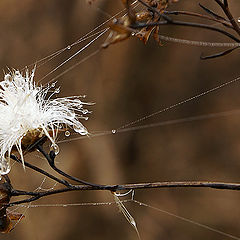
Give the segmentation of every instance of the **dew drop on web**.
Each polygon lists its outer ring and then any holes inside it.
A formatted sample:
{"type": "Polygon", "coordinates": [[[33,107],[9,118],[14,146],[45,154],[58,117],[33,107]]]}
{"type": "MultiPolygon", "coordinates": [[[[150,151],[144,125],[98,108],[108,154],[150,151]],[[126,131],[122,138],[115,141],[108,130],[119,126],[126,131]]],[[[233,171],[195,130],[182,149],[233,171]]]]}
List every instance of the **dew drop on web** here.
{"type": "Polygon", "coordinates": [[[113,128],[112,133],[115,134],[116,132],[115,128],[114,130],[113,128]]]}
{"type": "Polygon", "coordinates": [[[81,111],[83,112],[81,113],[86,114],[90,112],[86,109],[85,109],[81,111]]]}
{"type": "Polygon", "coordinates": [[[77,125],[73,126],[74,131],[82,135],[87,135],[88,133],[88,132],[85,128],[81,126],[75,126],[77,125]]]}
{"type": "Polygon", "coordinates": [[[12,76],[10,74],[6,74],[4,78],[5,81],[12,81],[12,76]]]}
{"type": "Polygon", "coordinates": [[[70,131],[65,131],[65,136],[68,137],[70,136],[70,131]]]}
{"type": "Polygon", "coordinates": [[[81,104],[82,103],[81,100],[76,98],[75,100],[74,98],[74,102],[78,104],[81,104]]]}
{"type": "Polygon", "coordinates": [[[67,49],[70,50],[71,48],[70,44],[69,46],[68,44],[67,49]]]}
{"type": "Polygon", "coordinates": [[[56,144],[52,144],[50,150],[54,151],[54,152],[56,155],[59,154],[60,150],[58,145],[56,144]]]}
{"type": "Polygon", "coordinates": [[[240,23],[240,16],[237,21],[240,23]]]}
{"type": "Polygon", "coordinates": [[[58,88],[57,88],[53,91],[57,94],[60,93],[60,89],[58,88]]]}
{"type": "Polygon", "coordinates": [[[6,159],[4,157],[2,160],[1,158],[0,167],[0,176],[3,175],[8,174],[10,171],[10,165],[6,159]]]}

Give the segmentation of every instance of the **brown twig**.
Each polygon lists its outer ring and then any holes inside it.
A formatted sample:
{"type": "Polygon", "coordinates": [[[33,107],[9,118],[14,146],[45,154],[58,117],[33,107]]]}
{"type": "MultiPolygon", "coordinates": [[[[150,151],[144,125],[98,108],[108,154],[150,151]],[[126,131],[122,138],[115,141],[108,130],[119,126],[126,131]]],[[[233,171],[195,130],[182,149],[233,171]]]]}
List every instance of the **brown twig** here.
{"type": "Polygon", "coordinates": [[[207,181],[182,181],[180,182],[164,182],[142,183],[127,184],[119,185],[104,185],[100,186],[78,185],[74,185],[71,187],[63,188],[55,190],[44,191],[40,192],[30,192],[18,190],[12,190],[11,195],[14,196],[22,196],[24,195],[32,197],[26,199],[9,203],[9,206],[36,201],[37,200],[43,197],[57,194],[65,192],[76,191],[104,190],[111,191],[135,190],[140,189],[150,189],[157,188],[155,189],[166,188],[211,188],[223,190],[240,190],[240,183],[213,182],[207,181]]]}
{"type": "MultiPolygon", "coordinates": [[[[221,16],[204,6],[199,4],[202,9],[206,12],[212,16],[209,16],[198,13],[187,11],[170,11],[164,10],[166,11],[161,12],[155,7],[151,5],[145,0],[137,0],[140,4],[147,8],[147,10],[159,16],[157,20],[153,18],[152,21],[140,22],[134,22],[130,27],[135,30],[140,28],[139,32],[140,31],[145,28],[153,29],[156,25],[158,29],[160,25],[174,25],[192,27],[197,28],[201,28],[209,30],[218,32],[230,38],[239,44],[240,39],[224,29],[213,26],[208,24],[204,24],[190,21],[185,21],[187,22],[175,20],[169,16],[172,15],[185,15],[199,18],[220,23],[225,27],[234,30],[240,37],[240,27],[234,18],[230,11],[229,6],[227,0],[214,0],[222,9],[226,16],[221,16]]],[[[209,56],[203,57],[200,59],[209,59],[224,56],[230,53],[234,50],[238,48],[232,48],[225,51],[213,54],[209,56]]],[[[158,30],[155,30],[155,34],[158,30]]]]}
{"type": "MultiPolygon", "coordinates": [[[[53,175],[37,167],[25,162],[26,166],[41,174],[62,184],[64,187],[54,190],[35,192],[33,192],[11,189],[11,197],[28,196],[28,198],[10,203],[6,206],[11,206],[23,203],[33,202],[43,197],[62,193],[64,192],[93,190],[116,191],[129,190],[161,188],[211,188],[225,190],[240,190],[240,183],[211,182],[207,181],[194,181],[172,182],[139,183],[118,185],[103,185],[93,184],[74,177],[64,172],[57,167],[54,162],[55,156],[53,153],[47,154],[42,147],[43,142],[37,142],[33,147],[39,150],[47,160],[49,164],[55,172],[70,180],[84,185],[79,185],[71,184],[67,181],[60,179],[53,175]]],[[[197,17],[221,23],[223,25],[233,29],[240,37],[240,27],[233,17],[229,9],[228,2],[227,0],[214,0],[222,9],[228,19],[222,18],[203,6],[203,8],[209,12],[213,17],[186,11],[159,12],[156,8],[150,6],[143,0],[138,0],[142,5],[148,8],[153,13],[158,15],[157,21],[147,22],[136,22],[133,16],[132,19],[130,28],[135,29],[141,29],[146,27],[150,27],[164,25],[172,25],[183,26],[207,29],[213,31],[218,32],[228,37],[238,43],[240,43],[240,39],[236,37],[232,34],[225,30],[214,26],[199,23],[179,21],[173,19],[168,15],[175,14],[187,15],[197,17]]],[[[220,53],[217,55],[209,56],[206,58],[211,58],[225,55],[237,48],[237,47],[220,53]]],[[[131,10],[129,7],[129,3],[127,0],[128,15],[132,14],[131,10]]],[[[20,162],[19,158],[12,157],[15,161],[20,162]]]]}
{"type": "Polygon", "coordinates": [[[226,0],[224,0],[224,2],[219,1],[221,0],[215,0],[222,9],[223,10],[225,14],[228,18],[234,29],[238,34],[240,37],[240,28],[238,24],[231,13],[228,5],[228,1],[226,0]]]}
{"type": "Polygon", "coordinates": [[[177,21],[173,20],[170,22],[165,20],[165,21],[152,22],[148,23],[138,23],[134,25],[130,26],[134,29],[140,29],[146,27],[168,25],[174,25],[190,27],[201,28],[210,30],[218,32],[228,37],[236,42],[240,42],[240,39],[222,29],[210,25],[204,24],[191,22],[177,21]]]}
{"type": "Polygon", "coordinates": [[[219,19],[210,17],[206,15],[198,13],[187,11],[165,11],[165,14],[168,15],[184,15],[196,17],[212,21],[220,23],[229,28],[232,28],[233,30],[233,26],[227,21],[223,19],[219,19]]]}

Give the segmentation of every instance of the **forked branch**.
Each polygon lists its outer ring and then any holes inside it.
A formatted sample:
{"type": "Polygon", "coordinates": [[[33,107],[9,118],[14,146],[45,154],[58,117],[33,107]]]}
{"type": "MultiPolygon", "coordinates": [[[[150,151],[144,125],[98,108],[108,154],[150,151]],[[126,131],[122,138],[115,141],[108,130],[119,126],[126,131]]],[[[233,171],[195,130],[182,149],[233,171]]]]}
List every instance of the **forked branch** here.
{"type": "Polygon", "coordinates": [[[32,192],[17,190],[13,189],[11,193],[12,196],[32,196],[26,199],[9,203],[9,206],[36,201],[37,200],[43,197],[57,194],[65,192],[76,191],[90,191],[95,190],[119,191],[130,190],[147,189],[151,189],[156,188],[154,189],[167,188],[210,188],[222,190],[240,190],[240,183],[213,182],[205,181],[186,181],[176,182],[164,182],[142,183],[138,183],[118,185],[103,185],[99,186],[81,185],[73,185],[72,187],[68,187],[55,190],[44,191],[38,192],[32,192]]]}
{"type": "MultiPolygon", "coordinates": [[[[59,179],[59,178],[35,166],[25,162],[25,166],[32,169],[38,173],[42,174],[48,178],[53,180],[65,186],[59,189],[34,192],[32,191],[16,190],[11,186],[10,197],[29,196],[25,199],[11,202],[6,204],[6,207],[20,204],[32,202],[44,197],[61,193],[73,191],[86,191],[99,190],[110,191],[114,192],[119,191],[129,190],[161,188],[211,188],[225,190],[240,190],[240,183],[211,182],[207,181],[185,181],[177,182],[179,181],[167,182],[139,183],[128,184],[114,185],[104,185],[87,182],[80,179],[72,176],[57,168],[54,161],[56,156],[51,150],[49,154],[45,152],[41,144],[35,146],[45,158],[54,171],[64,177],[74,182],[80,183],[83,185],[78,185],[70,183],[66,180],[59,179]]],[[[12,159],[21,164],[21,160],[16,157],[17,156],[11,155],[12,159]]],[[[7,184],[11,185],[9,178],[7,176],[5,177],[7,184]]]]}
{"type": "MultiPolygon", "coordinates": [[[[157,42],[161,44],[161,35],[160,31],[162,26],[180,26],[205,29],[211,31],[217,32],[233,40],[231,48],[207,57],[201,57],[201,59],[208,59],[227,55],[240,47],[240,27],[234,18],[229,8],[228,1],[214,0],[221,8],[225,15],[221,16],[205,6],[198,4],[208,15],[187,11],[178,10],[170,11],[167,10],[168,6],[171,2],[178,2],[176,1],[170,1],[138,0],[138,1],[144,8],[144,10],[138,11],[134,9],[130,1],[122,0],[127,8],[127,14],[120,18],[114,20],[114,21],[110,26],[110,34],[102,46],[105,48],[112,44],[123,41],[133,36],[138,38],[146,44],[151,34],[157,42]],[[199,23],[194,19],[200,19],[216,22],[221,24],[222,28],[211,25],[213,24],[203,23],[199,23]],[[174,19],[174,15],[186,15],[192,17],[192,20],[188,21],[183,21],[174,19]],[[229,31],[234,29],[235,34],[229,31]]],[[[222,47],[226,47],[226,42],[225,45],[223,43],[222,47]]]]}

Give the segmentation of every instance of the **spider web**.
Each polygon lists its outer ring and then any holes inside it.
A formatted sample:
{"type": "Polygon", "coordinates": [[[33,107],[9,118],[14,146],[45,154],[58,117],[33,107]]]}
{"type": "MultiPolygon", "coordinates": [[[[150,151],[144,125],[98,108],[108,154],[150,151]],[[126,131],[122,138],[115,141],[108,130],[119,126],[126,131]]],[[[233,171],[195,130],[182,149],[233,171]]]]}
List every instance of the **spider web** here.
{"type": "MultiPolygon", "coordinates": [[[[127,132],[144,129],[149,129],[153,127],[166,126],[176,124],[210,119],[212,118],[225,117],[239,114],[239,109],[215,112],[211,112],[208,114],[204,114],[182,118],[177,118],[172,120],[160,121],[148,124],[141,124],[145,121],[151,119],[156,116],[174,109],[180,106],[209,94],[211,95],[214,92],[227,86],[239,81],[238,77],[231,80],[227,81],[207,90],[193,96],[185,100],[179,101],[177,103],[145,115],[132,121],[127,121],[127,123],[114,128],[110,128],[105,131],[90,131],[91,135],[90,138],[108,135],[116,135],[116,133],[127,132]],[[134,125],[138,124],[138,126],[134,125]]],[[[72,50],[72,48],[84,42],[85,45],[75,52],[70,57],[63,61],[55,68],[49,72],[40,79],[40,82],[44,80],[64,65],[70,61],[76,56],[85,50],[99,38],[103,39],[102,35],[109,29],[105,26],[106,21],[95,29],[89,32],[78,40],[62,49],[36,62],[38,67],[42,66],[43,62],[45,64],[52,60],[66,51],[72,50]],[[103,26],[103,29],[98,29],[103,26]],[[88,41],[86,45],[85,41],[88,41]]],[[[123,203],[131,202],[140,206],[144,206],[157,212],[161,212],[175,217],[183,221],[187,221],[188,222],[221,234],[226,237],[234,239],[240,239],[224,231],[220,231],[203,224],[190,220],[190,219],[181,217],[177,214],[170,213],[157,207],[156,208],[151,204],[146,204],[140,201],[134,199],[123,201],[123,203]]],[[[109,206],[115,204],[115,202],[95,202],[89,203],[85,203],[43,204],[33,204],[21,206],[27,209],[42,207],[59,207],[82,206],[95,206],[104,205],[109,206]]],[[[51,83],[56,81],[60,77],[67,73],[74,68],[82,63],[86,62],[90,58],[100,53],[98,48],[76,63],[72,65],[58,75],[47,81],[51,83]]],[[[83,139],[85,137],[78,137],[73,139],[60,140],[59,142],[70,142],[73,140],[83,139]]],[[[43,189],[43,185],[47,179],[44,179],[36,190],[37,191],[43,189]]],[[[141,227],[139,232],[144,231],[144,227],[141,227]]],[[[54,188],[54,186],[48,189],[54,188]]],[[[14,212],[17,209],[13,209],[14,212]]]]}
{"type": "MultiPolygon", "coordinates": [[[[190,225],[195,225],[195,226],[209,231],[217,235],[226,237],[229,239],[236,239],[236,240],[240,239],[239,237],[233,235],[223,231],[217,229],[208,225],[195,221],[192,219],[181,216],[174,213],[166,210],[159,207],[154,206],[150,204],[145,203],[134,198],[136,197],[132,193],[132,197],[124,200],[119,199],[130,194],[126,193],[128,194],[119,194],[117,198],[117,200],[109,202],[91,202],[71,203],[67,203],[45,204],[33,204],[31,203],[26,205],[24,204],[20,205],[15,209],[13,211],[17,210],[21,207],[26,209],[25,214],[28,209],[33,208],[55,208],[78,207],[109,207],[113,205],[117,205],[118,207],[119,202],[123,207],[124,205],[124,209],[123,211],[121,206],[119,212],[122,213],[122,211],[127,212],[127,214],[131,216],[130,217],[131,221],[133,221],[133,226],[135,229],[139,238],[140,239],[141,239],[140,234],[138,231],[136,221],[131,215],[125,206],[125,205],[129,203],[136,204],[138,207],[138,212],[139,210],[140,212],[139,207],[144,207],[154,211],[160,214],[166,215],[186,223],[190,225]]],[[[42,188],[43,185],[45,181],[45,179],[44,179],[41,184],[36,190],[36,191],[41,190],[46,190],[46,191],[54,189],[55,185],[51,188],[47,189],[42,188]]],[[[140,230],[144,231],[144,225],[140,230]]],[[[130,218],[125,216],[125,214],[122,214],[126,217],[124,218],[130,218]]],[[[128,207],[130,208],[129,204],[128,207]]],[[[187,238],[187,233],[186,236],[187,238]]]]}

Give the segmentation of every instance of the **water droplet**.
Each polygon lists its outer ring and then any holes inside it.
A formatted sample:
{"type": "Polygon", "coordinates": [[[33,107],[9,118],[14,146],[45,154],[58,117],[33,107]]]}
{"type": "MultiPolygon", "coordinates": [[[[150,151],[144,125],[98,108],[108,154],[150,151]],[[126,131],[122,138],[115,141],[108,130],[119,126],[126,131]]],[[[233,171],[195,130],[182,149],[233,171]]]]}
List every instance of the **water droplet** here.
{"type": "Polygon", "coordinates": [[[84,121],[85,119],[86,121],[90,118],[88,117],[84,117],[84,121]]]}
{"type": "Polygon", "coordinates": [[[19,71],[17,71],[19,70],[15,71],[15,75],[17,76],[21,75],[19,71]]]}
{"type": "Polygon", "coordinates": [[[58,88],[57,88],[53,91],[57,94],[60,93],[60,89],[58,88]]]}
{"type": "Polygon", "coordinates": [[[112,133],[115,134],[116,132],[115,128],[114,130],[113,128],[112,133]]]}
{"type": "Polygon", "coordinates": [[[69,119],[74,119],[76,116],[77,115],[73,112],[68,112],[66,113],[69,119]]]}
{"type": "Polygon", "coordinates": [[[74,102],[78,104],[81,104],[82,103],[81,100],[76,98],[75,100],[74,98],[74,102]]]}
{"type": "Polygon", "coordinates": [[[65,131],[65,136],[68,137],[70,136],[70,132],[69,131],[65,131]]]}
{"type": "Polygon", "coordinates": [[[88,133],[87,129],[86,129],[82,126],[75,126],[77,125],[73,126],[74,131],[82,135],[87,135],[88,133]]]}
{"type": "Polygon", "coordinates": [[[51,85],[52,88],[53,86],[53,89],[56,85],[56,83],[54,81],[51,85]]]}
{"type": "Polygon", "coordinates": [[[50,149],[54,151],[56,155],[60,152],[59,146],[56,144],[52,144],[50,149]]]}
{"type": "Polygon", "coordinates": [[[0,176],[3,175],[8,174],[10,171],[10,165],[6,159],[5,158],[1,160],[0,169],[0,176]]]}
{"type": "Polygon", "coordinates": [[[70,44],[69,46],[68,44],[67,49],[70,50],[71,48],[70,44]]]}
{"type": "Polygon", "coordinates": [[[86,98],[86,95],[83,95],[82,98],[86,98]]]}
{"type": "Polygon", "coordinates": [[[135,36],[135,33],[133,32],[132,31],[131,36],[135,36]]]}
{"type": "Polygon", "coordinates": [[[85,109],[81,111],[83,112],[81,113],[86,114],[90,112],[86,109],[85,109]]]}
{"type": "Polygon", "coordinates": [[[6,74],[4,78],[5,81],[12,81],[12,78],[10,74],[6,74]]]}
{"type": "Polygon", "coordinates": [[[237,21],[240,22],[240,16],[237,21]]]}

